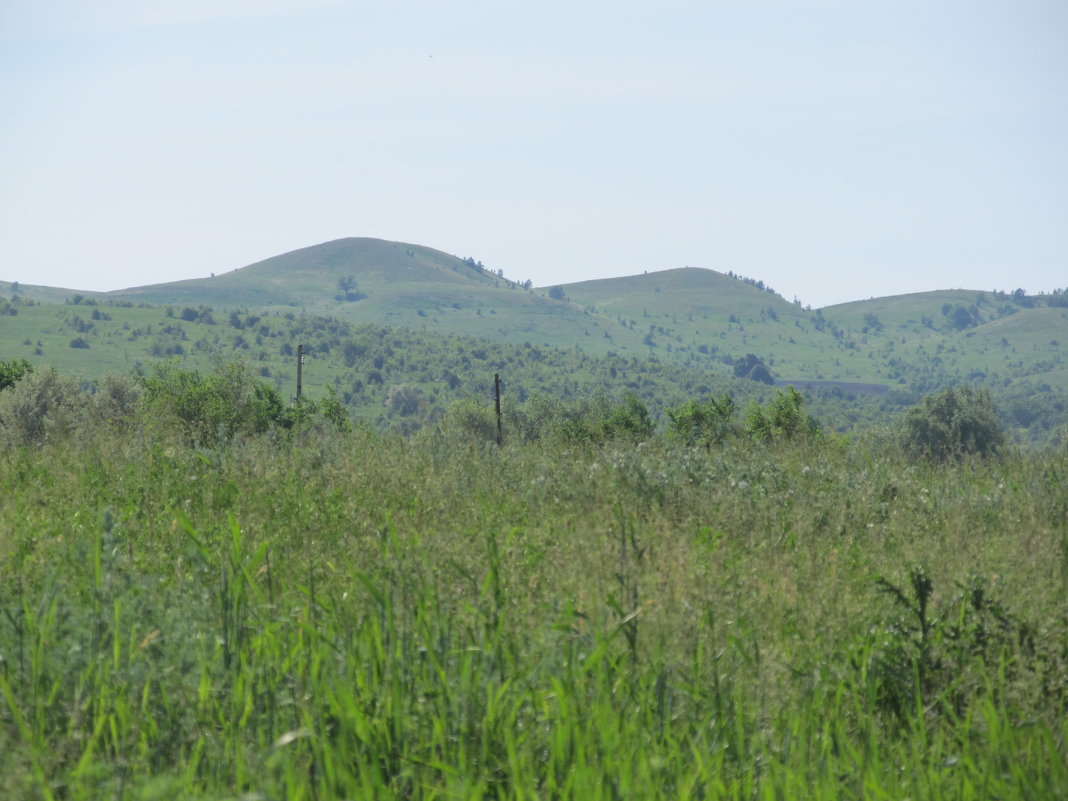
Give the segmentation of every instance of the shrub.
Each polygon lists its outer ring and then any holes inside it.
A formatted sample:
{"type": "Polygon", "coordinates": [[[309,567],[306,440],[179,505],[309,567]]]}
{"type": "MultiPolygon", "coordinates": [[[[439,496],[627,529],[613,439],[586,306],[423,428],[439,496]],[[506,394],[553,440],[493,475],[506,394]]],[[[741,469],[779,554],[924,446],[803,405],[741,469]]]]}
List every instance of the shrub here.
{"type": "Polygon", "coordinates": [[[739,427],[735,418],[735,402],[729,395],[725,392],[719,399],[711,398],[704,402],[690,401],[681,406],[667,409],[666,413],[670,421],[668,432],[669,437],[690,445],[700,443],[711,444],[718,443],[739,432],[739,427]]]}
{"type": "Polygon", "coordinates": [[[24,359],[17,360],[0,360],[0,392],[13,385],[28,374],[32,372],[33,368],[31,363],[24,359]]]}
{"type": "Polygon", "coordinates": [[[896,585],[882,576],[876,579],[877,588],[892,599],[895,613],[887,619],[866,671],[868,680],[874,683],[875,697],[880,709],[903,722],[919,706],[932,714],[947,710],[960,717],[972,700],[981,696],[984,688],[981,680],[970,674],[979,660],[999,667],[1003,674],[1014,670],[1034,652],[1034,628],[1010,611],[988,591],[985,581],[975,575],[959,585],[955,597],[936,605],[933,582],[926,568],[918,565],[910,570],[907,584],[896,585]]]}
{"type": "Polygon", "coordinates": [[[803,396],[791,385],[786,392],[776,389],[776,397],[764,407],[753,401],[748,408],[745,423],[745,430],[754,437],[766,441],[777,439],[794,439],[804,435],[813,435],[819,432],[819,425],[815,419],[803,413],[803,396]]]}
{"type": "Polygon", "coordinates": [[[134,417],[140,401],[140,388],[132,379],[124,375],[109,374],[104,376],[98,384],[94,396],[96,418],[105,423],[123,425],[134,417]]]}
{"type": "Polygon", "coordinates": [[[337,392],[333,386],[326,386],[326,397],[319,402],[319,412],[324,419],[340,431],[344,432],[352,429],[352,423],[347,409],[338,396],[337,392]]]}
{"type": "Polygon", "coordinates": [[[467,398],[456,401],[450,405],[441,421],[441,429],[447,433],[455,433],[465,440],[470,439],[481,441],[495,441],[496,435],[496,423],[493,408],[474,399],[467,398]]]}
{"type": "Polygon", "coordinates": [[[774,383],[774,378],[767,366],[759,357],[751,353],[744,357],[734,361],[734,375],[738,378],[747,378],[751,380],[770,385],[774,383]]]}
{"type": "Polygon", "coordinates": [[[178,426],[185,437],[193,443],[212,443],[239,433],[261,433],[274,426],[287,427],[290,423],[284,403],[274,388],[254,378],[248,368],[240,364],[222,365],[215,374],[204,376],[194,370],[184,370],[172,362],[156,367],[153,376],[141,379],[144,400],[143,411],[178,426]]]}
{"type": "Polygon", "coordinates": [[[422,391],[417,387],[406,385],[395,385],[389,389],[386,402],[391,410],[401,416],[413,416],[423,409],[425,401],[422,391]]]}
{"type": "Polygon", "coordinates": [[[929,396],[907,413],[903,423],[903,444],[907,451],[935,461],[944,461],[951,458],[960,458],[967,454],[986,456],[995,454],[1005,443],[1005,436],[989,393],[966,387],[948,389],[937,395],[929,396]]]}
{"type": "Polygon", "coordinates": [[[33,444],[42,442],[52,435],[61,435],[76,427],[84,415],[86,399],[77,382],[72,377],[60,375],[53,367],[47,370],[26,373],[15,385],[0,394],[0,426],[6,439],[12,444],[33,444]]]}
{"type": "Polygon", "coordinates": [[[654,433],[654,426],[646,406],[634,395],[628,392],[621,402],[612,402],[606,396],[600,395],[572,405],[559,405],[552,419],[551,433],[571,442],[602,442],[620,437],[635,440],[646,439],[654,433]]]}

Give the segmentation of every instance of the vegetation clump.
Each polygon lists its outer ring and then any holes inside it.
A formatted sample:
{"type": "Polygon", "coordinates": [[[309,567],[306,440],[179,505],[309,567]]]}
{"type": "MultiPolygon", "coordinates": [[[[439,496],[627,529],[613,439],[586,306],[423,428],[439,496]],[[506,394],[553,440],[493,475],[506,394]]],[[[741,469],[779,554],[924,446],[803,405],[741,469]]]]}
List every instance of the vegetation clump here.
{"type": "Polygon", "coordinates": [[[733,370],[735,378],[744,378],[770,385],[774,383],[774,378],[764,361],[754,354],[750,353],[743,357],[734,361],[733,370]]]}
{"type": "Polygon", "coordinates": [[[31,363],[25,359],[19,359],[15,360],[0,360],[0,392],[13,385],[18,381],[33,371],[33,367],[31,363]]]}
{"type": "Polygon", "coordinates": [[[1006,438],[989,393],[966,387],[948,389],[926,398],[918,405],[909,410],[903,421],[903,440],[907,451],[938,462],[962,458],[968,455],[992,456],[1004,447],[1006,438]]]}

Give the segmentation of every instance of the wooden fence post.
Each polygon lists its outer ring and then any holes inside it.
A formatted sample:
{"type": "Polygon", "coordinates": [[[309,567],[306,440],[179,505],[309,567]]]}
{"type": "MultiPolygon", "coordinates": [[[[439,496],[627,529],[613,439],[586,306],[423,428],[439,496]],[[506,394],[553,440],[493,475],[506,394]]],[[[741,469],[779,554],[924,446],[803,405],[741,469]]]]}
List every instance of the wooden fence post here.
{"type": "Polygon", "coordinates": [[[304,348],[303,344],[298,344],[297,355],[297,372],[296,395],[297,400],[300,400],[302,393],[302,368],[304,361],[304,348]]]}
{"type": "Polygon", "coordinates": [[[497,431],[497,446],[502,445],[502,427],[501,412],[500,389],[500,378],[499,373],[495,373],[494,379],[495,395],[495,404],[497,431]]]}

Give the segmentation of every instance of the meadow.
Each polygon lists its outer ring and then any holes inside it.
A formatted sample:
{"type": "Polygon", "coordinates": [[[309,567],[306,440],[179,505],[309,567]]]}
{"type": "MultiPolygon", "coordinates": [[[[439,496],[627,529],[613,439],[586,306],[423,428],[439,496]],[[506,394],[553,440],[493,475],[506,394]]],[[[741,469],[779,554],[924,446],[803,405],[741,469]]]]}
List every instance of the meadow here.
{"type": "Polygon", "coordinates": [[[794,437],[733,435],[694,443],[639,424],[614,406],[596,426],[580,415],[545,417],[537,436],[506,427],[503,447],[494,444],[485,403],[458,404],[438,422],[406,438],[315,413],[258,429],[191,429],[147,403],[145,394],[121,415],[83,406],[78,419],[57,414],[32,439],[5,439],[0,462],[0,797],[24,799],[637,799],[910,799],[1068,798],[1068,455],[1064,448],[933,462],[910,454],[888,430],[850,439],[805,431],[794,437]]]}

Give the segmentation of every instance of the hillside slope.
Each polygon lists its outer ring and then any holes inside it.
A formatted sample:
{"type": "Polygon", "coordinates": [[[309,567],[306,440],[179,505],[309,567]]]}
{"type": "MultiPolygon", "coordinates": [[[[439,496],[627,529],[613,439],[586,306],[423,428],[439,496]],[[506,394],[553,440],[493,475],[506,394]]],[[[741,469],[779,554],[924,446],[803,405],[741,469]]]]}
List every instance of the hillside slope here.
{"type": "MultiPolygon", "coordinates": [[[[278,376],[313,318],[332,321],[315,325],[340,332],[316,340],[316,352],[324,361],[324,382],[350,388],[364,379],[335,364],[348,326],[374,324],[431,337],[461,336],[537,349],[549,348],[615,360],[616,366],[655,362],[691,371],[684,383],[692,388],[734,378],[735,366],[751,354],[762,361],[778,384],[793,383],[833,404],[860,394],[872,396],[883,413],[890,413],[948,385],[968,384],[991,390],[1015,423],[1043,440],[1068,412],[1068,369],[1063,344],[1068,342],[1068,310],[1065,295],[1029,297],[963,289],[871,299],[814,310],[787,301],[757,282],[703,269],[685,268],[536,289],[515,283],[473,261],[424,247],[374,239],[343,239],[287,253],[214,277],[99,293],[22,286],[6,300],[0,284],[0,353],[3,358],[24,358],[93,376],[173,356],[197,360],[234,354],[253,358],[267,375],[278,376]]],[[[863,423],[868,411],[840,421],[845,427],[863,423]]],[[[365,393],[351,392],[357,406],[366,406],[365,393]]],[[[403,382],[403,374],[394,370],[390,381],[403,382]]]]}

